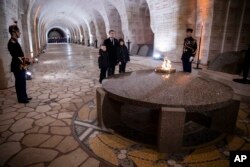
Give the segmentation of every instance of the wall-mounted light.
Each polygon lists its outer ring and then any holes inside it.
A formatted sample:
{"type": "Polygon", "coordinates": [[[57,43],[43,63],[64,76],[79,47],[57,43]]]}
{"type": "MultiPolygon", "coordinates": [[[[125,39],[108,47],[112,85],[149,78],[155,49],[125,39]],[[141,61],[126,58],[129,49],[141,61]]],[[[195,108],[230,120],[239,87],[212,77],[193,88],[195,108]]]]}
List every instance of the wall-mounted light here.
{"type": "Polygon", "coordinates": [[[40,60],[36,57],[35,59],[34,57],[34,63],[38,63],[39,61],[40,60]]]}
{"type": "Polygon", "coordinates": [[[162,52],[155,50],[153,54],[153,59],[162,60],[163,60],[164,56],[164,54],[162,52]]]}
{"type": "Polygon", "coordinates": [[[26,80],[31,80],[32,78],[32,73],[30,71],[26,71],[26,80]]]}

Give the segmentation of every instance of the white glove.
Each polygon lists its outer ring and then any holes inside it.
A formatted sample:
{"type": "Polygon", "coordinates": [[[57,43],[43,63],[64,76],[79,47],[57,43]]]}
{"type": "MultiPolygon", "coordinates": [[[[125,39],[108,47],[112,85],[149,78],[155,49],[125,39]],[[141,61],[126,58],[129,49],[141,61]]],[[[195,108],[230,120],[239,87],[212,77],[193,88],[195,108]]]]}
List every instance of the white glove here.
{"type": "Polygon", "coordinates": [[[195,58],[191,56],[189,60],[189,62],[192,62],[194,59],[195,58]]]}

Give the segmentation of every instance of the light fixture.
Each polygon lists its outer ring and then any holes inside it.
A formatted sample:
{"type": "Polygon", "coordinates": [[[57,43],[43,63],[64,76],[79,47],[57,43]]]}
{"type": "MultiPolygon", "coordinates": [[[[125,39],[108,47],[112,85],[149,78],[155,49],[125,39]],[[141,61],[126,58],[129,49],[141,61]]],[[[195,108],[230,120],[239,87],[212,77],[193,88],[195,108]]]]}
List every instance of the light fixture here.
{"type": "Polygon", "coordinates": [[[36,58],[34,58],[34,62],[37,63],[39,62],[39,60],[36,56],[36,58]]]}
{"type": "Polygon", "coordinates": [[[32,78],[32,73],[30,71],[26,71],[26,80],[31,80],[32,78]]]}
{"type": "Polygon", "coordinates": [[[156,51],[153,55],[153,58],[156,59],[163,59],[163,55],[161,53],[157,52],[156,51]]]}

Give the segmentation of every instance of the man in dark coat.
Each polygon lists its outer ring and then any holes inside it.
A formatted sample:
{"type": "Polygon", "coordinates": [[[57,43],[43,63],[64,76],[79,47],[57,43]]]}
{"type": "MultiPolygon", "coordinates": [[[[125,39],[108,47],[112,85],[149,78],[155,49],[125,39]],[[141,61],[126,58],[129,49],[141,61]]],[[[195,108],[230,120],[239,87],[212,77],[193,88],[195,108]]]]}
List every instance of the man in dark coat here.
{"type": "Polygon", "coordinates": [[[197,47],[197,43],[196,41],[192,36],[193,29],[188,28],[188,29],[186,30],[187,36],[184,40],[184,44],[182,58],[181,58],[183,65],[183,70],[184,72],[188,72],[191,73],[192,71],[192,63],[194,59],[196,53],[197,47]]]}
{"type": "Polygon", "coordinates": [[[8,49],[12,57],[11,68],[11,72],[13,72],[15,77],[15,85],[17,97],[19,103],[28,103],[31,98],[28,98],[26,91],[26,76],[25,59],[24,54],[20,45],[18,42],[18,38],[20,38],[20,34],[21,34],[17,25],[16,26],[17,22],[14,23],[16,24],[9,26],[9,32],[11,35],[11,37],[8,43],[8,49]]]}
{"type": "Polygon", "coordinates": [[[109,61],[108,76],[114,75],[115,71],[115,66],[118,64],[117,59],[117,47],[119,46],[119,42],[118,41],[115,37],[115,32],[114,30],[110,30],[109,33],[109,38],[103,41],[104,44],[107,48],[108,53],[109,57],[109,61]]]}

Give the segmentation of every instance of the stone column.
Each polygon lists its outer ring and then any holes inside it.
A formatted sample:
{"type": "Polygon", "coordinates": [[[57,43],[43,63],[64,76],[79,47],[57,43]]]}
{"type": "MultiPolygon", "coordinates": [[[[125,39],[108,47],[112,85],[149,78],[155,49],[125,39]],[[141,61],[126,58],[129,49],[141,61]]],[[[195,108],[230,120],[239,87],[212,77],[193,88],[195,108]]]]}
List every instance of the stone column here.
{"type": "Polygon", "coordinates": [[[250,14],[249,10],[250,8],[250,1],[240,0],[235,1],[233,0],[222,0],[218,1],[214,1],[213,4],[214,8],[213,10],[211,30],[211,35],[209,36],[210,40],[209,50],[208,57],[208,61],[212,60],[221,53],[236,51],[241,51],[239,50],[247,49],[250,39],[250,35],[249,30],[250,26],[249,22],[250,14]]]}
{"type": "Polygon", "coordinates": [[[171,153],[172,152],[177,152],[181,150],[182,148],[184,129],[186,114],[186,112],[184,108],[173,108],[163,107],[160,112],[159,118],[158,129],[158,147],[158,151],[163,152],[171,153]]]}
{"type": "MultiPolygon", "coordinates": [[[[107,24],[106,27],[106,32],[108,38],[109,29],[110,30],[112,29],[116,31],[116,37],[119,38],[124,38],[124,35],[122,31],[122,23],[120,15],[116,7],[108,1],[105,1],[104,6],[104,15],[103,13],[104,21],[106,16],[106,19],[105,24],[107,24]]],[[[114,3],[114,1],[111,2],[114,3]]],[[[120,9],[119,11],[121,11],[120,9]]]]}
{"type": "MultiPolygon", "coordinates": [[[[196,23],[196,31],[194,35],[196,36],[198,47],[201,38],[200,59],[202,64],[207,64],[208,60],[209,51],[211,35],[211,29],[213,21],[213,11],[214,13],[213,2],[215,0],[198,0],[197,3],[196,23]],[[202,29],[202,37],[201,34],[201,27],[202,29]]],[[[199,54],[197,49],[197,52],[195,60],[196,62],[199,54]]],[[[218,43],[214,44],[217,45],[218,45],[218,43]]]]}
{"type": "Polygon", "coordinates": [[[120,124],[121,122],[121,118],[120,114],[121,110],[121,104],[118,102],[108,97],[107,93],[101,88],[97,88],[96,92],[97,110],[97,118],[98,126],[104,131],[108,132],[113,133],[113,130],[109,129],[120,124]]]}
{"type": "Polygon", "coordinates": [[[150,23],[148,23],[150,20],[149,11],[147,14],[146,11],[147,5],[143,7],[137,2],[128,1],[124,1],[126,6],[126,10],[128,25],[127,34],[128,32],[128,38],[126,41],[129,39],[133,44],[139,44],[152,43],[153,33],[150,26],[149,27],[150,23]]]}
{"type": "Polygon", "coordinates": [[[19,24],[22,24],[22,30],[21,35],[23,38],[22,48],[25,55],[25,56],[30,57],[30,51],[29,44],[28,31],[27,18],[27,14],[23,14],[22,12],[21,17],[21,23],[19,24]]]}
{"type": "Polygon", "coordinates": [[[149,7],[151,15],[151,26],[154,33],[154,51],[159,52],[164,55],[168,57],[171,61],[180,62],[180,58],[182,54],[183,44],[184,39],[186,36],[186,28],[193,28],[195,32],[196,7],[196,0],[183,1],[185,0],[157,0],[153,1],[147,0],[149,7]]]}
{"type": "Polygon", "coordinates": [[[1,0],[0,3],[0,50],[0,89],[6,89],[6,88],[14,86],[14,79],[12,74],[10,71],[10,69],[11,57],[7,48],[7,44],[10,37],[8,30],[8,26],[11,24],[13,24],[12,18],[18,19],[18,1],[16,0],[11,0],[13,1],[7,0],[1,0]]]}

